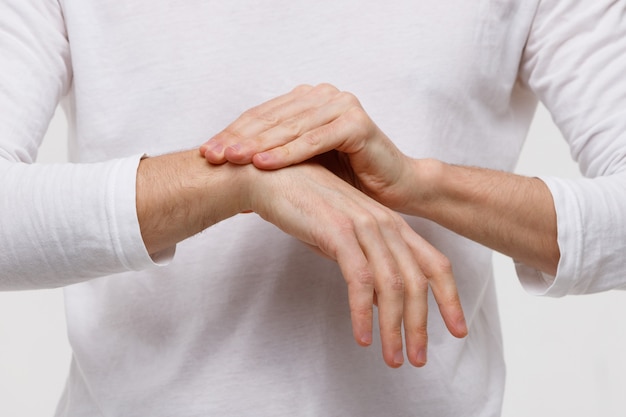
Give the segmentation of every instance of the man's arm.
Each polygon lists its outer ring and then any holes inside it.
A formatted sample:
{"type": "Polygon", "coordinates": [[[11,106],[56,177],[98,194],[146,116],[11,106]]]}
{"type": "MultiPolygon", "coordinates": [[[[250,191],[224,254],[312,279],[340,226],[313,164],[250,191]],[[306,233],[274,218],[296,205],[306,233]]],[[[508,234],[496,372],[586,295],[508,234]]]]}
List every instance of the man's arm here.
{"type": "Polygon", "coordinates": [[[343,178],[353,178],[356,186],[378,201],[397,211],[430,219],[462,235],[512,257],[549,274],[555,274],[559,260],[559,250],[556,237],[556,217],[550,192],[541,180],[487,169],[449,165],[436,160],[415,160],[403,154],[372,121],[354,96],[327,85],[302,86],[283,96],[251,109],[200,148],[209,161],[219,164],[227,160],[242,164],[252,162],[262,169],[277,169],[332,150],[337,150],[346,156],[351,173],[343,178]]]}
{"type": "Polygon", "coordinates": [[[518,261],[555,276],[560,256],[557,240],[556,216],[551,193],[543,181],[539,179],[486,169],[453,165],[434,160],[412,160],[414,183],[420,185],[414,187],[404,207],[399,207],[401,211],[430,219],[460,234],[509,256],[518,261]]]}

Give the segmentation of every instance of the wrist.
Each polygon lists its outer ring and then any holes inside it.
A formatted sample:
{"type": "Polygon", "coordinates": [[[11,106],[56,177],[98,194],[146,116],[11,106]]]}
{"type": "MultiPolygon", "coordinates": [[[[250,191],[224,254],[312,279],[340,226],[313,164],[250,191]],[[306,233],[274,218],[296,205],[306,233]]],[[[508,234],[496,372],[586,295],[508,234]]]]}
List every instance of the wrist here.
{"type": "Polygon", "coordinates": [[[197,150],[192,150],[142,159],[137,174],[137,188],[136,197],[137,213],[143,240],[149,253],[154,253],[169,247],[197,233],[218,222],[243,211],[245,206],[245,188],[239,185],[242,180],[241,167],[228,164],[217,166],[208,164],[197,150]]]}
{"type": "Polygon", "coordinates": [[[413,215],[425,218],[432,218],[432,211],[437,209],[438,203],[442,193],[446,164],[436,159],[412,159],[410,166],[411,166],[409,179],[408,196],[406,202],[406,206],[399,210],[407,214],[413,215]]]}

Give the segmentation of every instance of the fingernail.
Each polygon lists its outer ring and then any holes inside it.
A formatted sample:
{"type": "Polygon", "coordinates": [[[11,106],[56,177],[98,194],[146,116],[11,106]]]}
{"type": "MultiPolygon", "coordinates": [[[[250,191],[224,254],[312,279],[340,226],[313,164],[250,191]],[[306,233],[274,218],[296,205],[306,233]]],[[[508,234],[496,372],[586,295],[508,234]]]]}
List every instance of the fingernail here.
{"type": "Polygon", "coordinates": [[[262,152],[255,155],[257,159],[261,161],[261,162],[265,162],[268,158],[268,154],[266,152],[262,152]]]}
{"type": "Polygon", "coordinates": [[[210,143],[206,145],[206,147],[205,154],[210,152],[213,153],[220,154],[223,148],[223,146],[219,143],[210,143]]]}
{"type": "Polygon", "coordinates": [[[362,335],[360,340],[363,345],[370,345],[372,342],[372,333],[370,332],[369,332],[362,334],[362,335]]]}
{"type": "Polygon", "coordinates": [[[228,149],[233,151],[235,153],[239,153],[240,149],[241,149],[241,145],[238,143],[235,144],[230,146],[229,145],[228,149]]]}
{"type": "Polygon", "coordinates": [[[467,325],[464,316],[463,316],[458,320],[457,325],[457,329],[462,332],[467,333],[468,331],[467,325]]]}
{"type": "Polygon", "coordinates": [[[427,361],[427,354],[426,349],[420,349],[417,354],[417,362],[420,364],[425,364],[427,361]]]}
{"type": "Polygon", "coordinates": [[[394,356],[394,364],[397,365],[402,365],[404,361],[404,356],[402,351],[397,351],[394,356]]]}

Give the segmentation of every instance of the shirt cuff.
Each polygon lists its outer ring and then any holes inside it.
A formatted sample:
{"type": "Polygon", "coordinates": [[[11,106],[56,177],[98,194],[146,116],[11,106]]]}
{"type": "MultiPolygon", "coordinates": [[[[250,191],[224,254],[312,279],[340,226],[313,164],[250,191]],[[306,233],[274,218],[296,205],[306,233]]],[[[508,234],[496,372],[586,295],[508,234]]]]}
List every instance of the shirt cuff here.
{"type": "Polygon", "coordinates": [[[516,272],[523,288],[530,294],[539,296],[548,295],[552,292],[556,280],[556,276],[552,276],[536,269],[528,266],[520,262],[514,261],[516,272]]]}
{"type": "Polygon", "coordinates": [[[542,177],[541,179],[549,189],[553,197],[557,220],[557,241],[560,251],[560,258],[556,275],[552,276],[515,260],[515,266],[518,277],[524,289],[531,294],[555,297],[560,297],[570,294],[576,285],[579,276],[580,264],[579,255],[582,251],[583,241],[583,231],[581,210],[576,203],[577,199],[570,187],[563,181],[554,177],[542,177]]]}
{"type": "Polygon", "coordinates": [[[148,252],[142,239],[136,207],[136,182],[138,166],[145,155],[137,155],[119,160],[115,181],[111,181],[112,188],[111,194],[118,197],[110,199],[112,205],[111,210],[119,215],[112,215],[110,219],[120,219],[117,224],[112,225],[112,235],[117,237],[117,255],[128,269],[137,271],[156,266],[164,266],[170,263],[175,254],[176,245],[156,253],[151,256],[148,252]]]}

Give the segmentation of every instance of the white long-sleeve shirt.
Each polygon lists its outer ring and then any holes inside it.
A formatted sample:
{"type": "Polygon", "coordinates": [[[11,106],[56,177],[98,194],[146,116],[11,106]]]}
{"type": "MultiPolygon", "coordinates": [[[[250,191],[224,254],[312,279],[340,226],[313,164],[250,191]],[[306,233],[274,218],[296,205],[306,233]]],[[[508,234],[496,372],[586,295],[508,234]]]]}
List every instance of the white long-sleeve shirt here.
{"type": "Polygon", "coordinates": [[[420,218],[407,218],[411,225],[452,260],[471,335],[459,341],[447,333],[431,298],[429,362],[425,368],[388,369],[383,363],[378,342],[365,350],[352,341],[346,289],[337,267],[254,215],[237,215],[178,245],[174,259],[159,266],[148,256],[140,236],[135,207],[135,176],[139,157],[197,146],[248,108],[303,83],[330,82],[357,95],[377,124],[409,155],[504,170],[513,170],[538,98],[548,107],[589,180],[543,178],[555,198],[561,259],[556,277],[549,277],[518,264],[521,279],[530,290],[550,295],[593,292],[625,286],[626,214],[626,86],[622,79],[626,69],[626,4],[617,1],[459,0],[417,2],[407,0],[375,1],[186,1],[4,0],[0,5],[0,174],[3,197],[0,201],[0,287],[7,290],[64,286],[73,363],[57,416],[169,416],[244,415],[498,416],[505,377],[489,250],[420,218]],[[71,164],[41,165],[32,163],[50,118],[60,100],[69,118],[71,164]]]}

